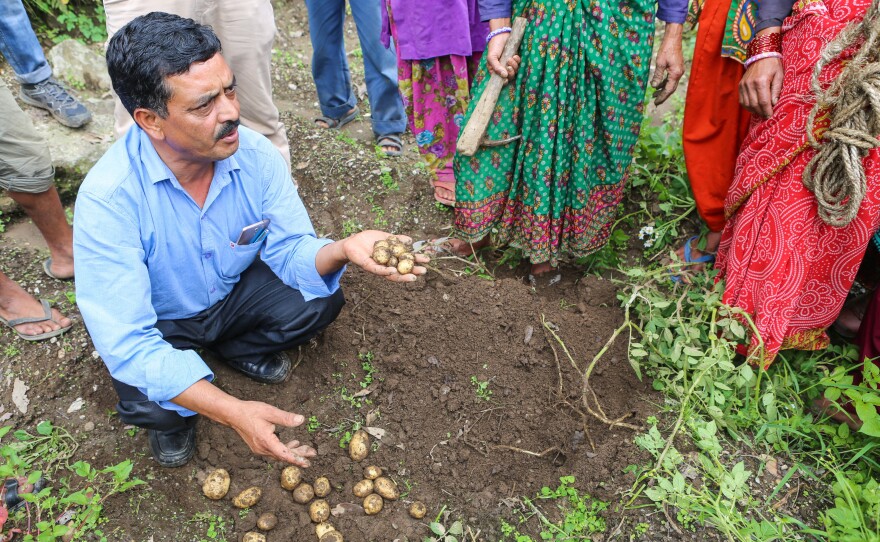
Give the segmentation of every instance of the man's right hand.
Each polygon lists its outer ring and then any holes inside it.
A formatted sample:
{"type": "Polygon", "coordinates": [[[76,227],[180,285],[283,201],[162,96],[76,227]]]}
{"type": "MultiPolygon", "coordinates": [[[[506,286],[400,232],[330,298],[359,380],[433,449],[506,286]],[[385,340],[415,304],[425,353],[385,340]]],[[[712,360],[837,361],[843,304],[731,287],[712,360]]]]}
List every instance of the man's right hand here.
{"type": "Polygon", "coordinates": [[[304,421],[304,416],[282,410],[266,403],[254,401],[243,401],[238,415],[228,421],[229,425],[235,430],[254,453],[263,456],[294,464],[303,467],[309,467],[310,463],[307,458],[316,456],[316,452],[312,447],[302,444],[296,440],[291,441],[286,444],[282,443],[275,433],[276,426],[293,427],[301,425],[304,421]]]}

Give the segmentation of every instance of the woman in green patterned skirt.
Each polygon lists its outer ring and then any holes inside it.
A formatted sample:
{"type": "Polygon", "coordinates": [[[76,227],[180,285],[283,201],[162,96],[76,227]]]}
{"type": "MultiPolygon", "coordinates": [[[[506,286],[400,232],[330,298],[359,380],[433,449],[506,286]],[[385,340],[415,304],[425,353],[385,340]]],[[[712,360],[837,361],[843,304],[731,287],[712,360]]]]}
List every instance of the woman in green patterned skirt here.
{"type": "MultiPolygon", "coordinates": [[[[473,157],[457,155],[453,163],[456,181],[455,238],[452,249],[460,253],[488,244],[491,232],[495,244],[520,248],[532,264],[532,276],[555,269],[562,254],[585,257],[606,244],[624,188],[644,112],[644,99],[655,29],[653,0],[480,0],[480,13],[490,22],[490,40],[475,80],[469,118],[492,72],[508,79],[489,123],[486,139],[498,140],[520,135],[522,139],[502,147],[481,147],[473,157]],[[512,15],[525,17],[529,20],[518,56],[503,66],[500,59],[512,15]]],[[[687,0],[661,0],[656,17],[667,22],[651,85],[658,89],[655,102],[660,103],[673,93],[684,70],[680,36],[687,9],[687,0]]]]}

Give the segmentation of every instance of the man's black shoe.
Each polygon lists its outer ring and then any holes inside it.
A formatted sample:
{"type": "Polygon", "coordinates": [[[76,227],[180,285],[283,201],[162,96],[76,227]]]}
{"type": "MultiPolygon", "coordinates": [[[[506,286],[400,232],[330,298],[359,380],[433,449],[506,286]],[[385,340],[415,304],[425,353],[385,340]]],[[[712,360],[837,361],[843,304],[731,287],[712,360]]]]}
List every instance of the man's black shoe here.
{"type": "Polygon", "coordinates": [[[183,466],[193,457],[195,450],[195,419],[184,426],[167,431],[147,430],[148,439],[151,451],[154,457],[162,467],[176,467],[183,466]]]}
{"type": "Polygon", "coordinates": [[[285,352],[280,352],[270,355],[258,362],[226,361],[233,368],[241,372],[254,380],[262,383],[273,384],[284,382],[289,375],[291,366],[291,361],[285,352]]]}

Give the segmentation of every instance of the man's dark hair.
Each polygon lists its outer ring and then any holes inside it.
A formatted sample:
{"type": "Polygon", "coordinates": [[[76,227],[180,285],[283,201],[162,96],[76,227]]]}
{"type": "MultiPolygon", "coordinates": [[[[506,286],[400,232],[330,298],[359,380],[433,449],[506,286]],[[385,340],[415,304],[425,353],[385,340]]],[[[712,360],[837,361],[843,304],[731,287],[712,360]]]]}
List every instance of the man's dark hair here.
{"type": "Polygon", "coordinates": [[[160,12],[153,12],[134,19],[120,29],[109,42],[106,54],[108,69],[114,90],[129,113],[133,115],[136,108],[150,109],[164,119],[167,115],[167,103],[172,93],[166,82],[167,77],[186,73],[193,63],[206,61],[221,51],[221,43],[210,27],[176,15],[160,12]]]}

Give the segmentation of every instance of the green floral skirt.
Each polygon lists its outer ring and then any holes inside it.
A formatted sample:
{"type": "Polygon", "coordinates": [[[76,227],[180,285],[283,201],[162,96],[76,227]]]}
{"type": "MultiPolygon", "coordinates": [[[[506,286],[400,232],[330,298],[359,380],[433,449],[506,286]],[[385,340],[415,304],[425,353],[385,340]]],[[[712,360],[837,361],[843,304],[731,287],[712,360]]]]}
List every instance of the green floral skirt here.
{"type": "MultiPolygon", "coordinates": [[[[498,140],[521,134],[521,140],[503,147],[483,147],[472,157],[456,155],[454,162],[456,181],[455,227],[458,238],[473,242],[495,232],[493,242],[521,248],[532,263],[556,263],[561,254],[583,256],[593,253],[606,243],[621,199],[644,112],[644,97],[654,33],[654,0],[518,0],[514,11],[530,20],[520,50],[522,62],[515,80],[503,89],[486,134],[487,139],[498,140]]],[[[467,121],[488,81],[485,54],[477,73],[467,121]]]]}

